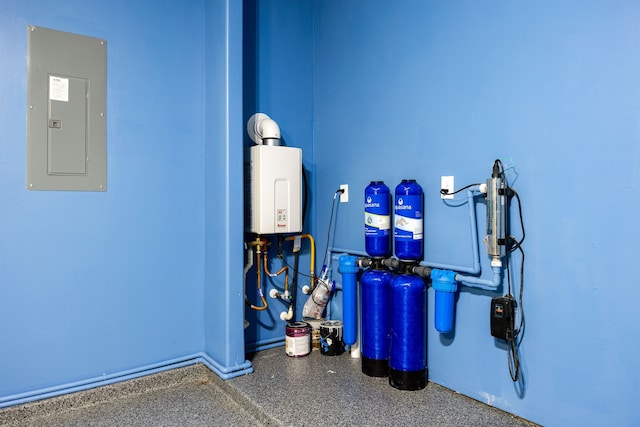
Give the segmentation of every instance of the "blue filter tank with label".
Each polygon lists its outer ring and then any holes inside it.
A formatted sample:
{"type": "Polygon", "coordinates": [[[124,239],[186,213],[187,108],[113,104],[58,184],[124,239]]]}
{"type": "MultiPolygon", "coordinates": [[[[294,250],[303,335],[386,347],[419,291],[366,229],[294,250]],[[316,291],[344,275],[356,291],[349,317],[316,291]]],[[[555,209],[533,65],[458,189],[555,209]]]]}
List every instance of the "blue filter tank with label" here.
{"type": "Polygon", "coordinates": [[[365,248],[368,255],[375,258],[385,258],[391,256],[391,198],[390,189],[385,185],[383,181],[373,181],[365,188],[365,248]]]}
{"type": "Polygon", "coordinates": [[[423,191],[420,185],[414,179],[404,179],[395,189],[395,209],[394,232],[395,254],[398,259],[405,261],[418,261],[422,258],[423,252],[423,191]]]}

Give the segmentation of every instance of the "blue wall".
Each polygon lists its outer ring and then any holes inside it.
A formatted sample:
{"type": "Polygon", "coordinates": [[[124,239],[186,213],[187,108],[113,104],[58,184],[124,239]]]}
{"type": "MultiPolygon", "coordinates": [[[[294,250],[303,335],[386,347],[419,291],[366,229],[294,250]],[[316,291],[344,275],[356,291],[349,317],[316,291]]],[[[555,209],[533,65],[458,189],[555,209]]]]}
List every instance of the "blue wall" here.
{"type": "Polygon", "coordinates": [[[314,159],[316,170],[317,233],[321,241],[328,221],[328,203],[339,183],[351,184],[351,202],[340,207],[335,246],[363,251],[361,193],[371,179],[383,179],[392,189],[403,178],[415,178],[425,189],[425,253],[428,260],[467,265],[471,260],[466,206],[449,207],[439,199],[440,175],[455,175],[456,187],[488,179],[494,159],[501,158],[509,168],[508,177],[522,198],[527,229],[524,303],[527,330],[520,350],[523,380],[514,385],[509,378],[505,348],[490,336],[488,318],[491,293],[461,289],[454,332],[443,337],[432,328],[433,293],[430,289],[428,355],[430,380],[543,425],[638,425],[640,413],[635,402],[640,391],[640,336],[634,307],[640,296],[633,267],[640,230],[635,213],[639,206],[634,195],[639,183],[640,31],[640,6],[637,2],[609,1],[536,2],[438,1],[314,1],[314,159]]]}
{"type": "MultiPolygon", "coordinates": [[[[3,202],[0,211],[0,318],[2,345],[0,356],[0,397],[22,396],[84,380],[89,382],[196,354],[205,349],[205,316],[205,86],[221,85],[225,93],[227,84],[205,76],[205,43],[210,32],[205,33],[205,4],[212,25],[226,22],[226,2],[164,2],[161,8],[154,2],[62,0],[58,2],[9,0],[0,2],[0,192],[3,202]],[[25,188],[26,71],[27,23],[102,38],[108,41],[108,191],[104,193],[68,192],[29,192],[25,188]]],[[[214,237],[226,227],[214,226],[207,216],[207,249],[225,254],[228,241],[214,237]]],[[[218,105],[225,112],[221,117],[208,115],[206,122],[225,130],[226,97],[207,99],[208,111],[218,105]]],[[[229,352],[238,350],[223,340],[221,345],[209,345],[211,358],[224,364],[230,359],[215,353],[218,346],[229,352]]],[[[225,159],[207,159],[208,168],[218,168],[225,159]]],[[[214,300],[206,308],[225,307],[228,301],[214,300]]],[[[244,354],[242,341],[236,345],[244,354]]],[[[243,302],[236,290],[238,304],[243,302]]],[[[207,136],[209,146],[214,136],[207,136]]]]}
{"type": "Polygon", "coordinates": [[[238,215],[243,205],[243,149],[244,121],[242,115],[243,92],[242,87],[242,3],[232,0],[206,1],[205,21],[206,25],[205,43],[206,61],[205,92],[205,142],[204,146],[205,170],[205,292],[203,304],[205,312],[205,353],[211,357],[223,374],[252,369],[250,363],[245,361],[243,317],[244,308],[242,268],[243,262],[243,215],[238,215]]]}
{"type": "MultiPolygon", "coordinates": [[[[313,144],[313,117],[312,104],[313,50],[312,3],[308,1],[291,2],[287,1],[266,2],[258,0],[246,0],[244,4],[244,113],[245,121],[256,112],[265,112],[279,124],[284,145],[302,148],[303,164],[307,174],[309,186],[308,211],[305,221],[305,232],[312,231],[314,222],[314,209],[313,188],[315,181],[315,170],[313,144]]],[[[279,317],[281,312],[287,311],[288,305],[278,300],[267,298],[269,306],[265,311],[246,310],[246,317],[252,326],[246,330],[247,350],[264,348],[276,342],[281,345],[285,332],[285,324],[279,317]]],[[[310,255],[309,242],[304,240],[298,267],[301,273],[298,277],[300,288],[310,281],[304,275],[309,273],[310,255]]],[[[247,275],[247,296],[255,305],[261,305],[256,289],[255,270],[254,266],[247,275]]],[[[278,287],[282,292],[284,282],[281,276],[273,279],[266,279],[266,292],[278,287]]],[[[275,258],[275,240],[269,268],[273,272],[277,271],[284,265],[282,260],[275,258]]],[[[300,292],[296,309],[299,314],[307,297],[300,292]]],[[[292,242],[284,244],[285,253],[291,254],[292,242]]],[[[244,131],[245,147],[253,144],[244,131]]],[[[294,260],[289,254],[284,260],[293,267],[294,260]]]]}
{"type": "MultiPolygon", "coordinates": [[[[302,147],[314,197],[307,227],[318,239],[319,259],[324,249],[332,195],[340,183],[350,184],[352,201],[339,207],[335,246],[363,251],[361,193],[371,179],[382,179],[392,187],[405,177],[416,178],[426,190],[425,253],[429,260],[466,265],[470,259],[466,206],[445,206],[438,196],[440,175],[455,175],[457,187],[486,179],[495,157],[506,162],[511,183],[522,196],[527,229],[525,301],[527,326],[520,353],[523,381],[514,385],[508,376],[505,349],[489,335],[488,306],[493,293],[463,288],[459,295],[454,333],[442,336],[434,332],[429,304],[428,363],[432,381],[544,425],[635,425],[640,417],[635,401],[640,389],[640,334],[634,314],[640,292],[633,279],[634,248],[640,231],[633,213],[639,207],[633,195],[639,183],[640,7],[635,2],[607,1],[519,4],[511,2],[337,1],[261,0],[247,3],[254,17],[254,46],[255,75],[239,83],[242,66],[249,54],[241,41],[243,7],[230,0],[173,3],[76,1],[0,1],[0,193],[3,197],[0,221],[0,398],[85,380],[205,352],[223,368],[243,364],[241,219],[236,215],[242,204],[239,170],[245,118],[254,111],[265,111],[280,123],[287,144],[302,147]],[[108,43],[108,193],[25,191],[26,28],[28,23],[107,39],[108,43]]],[[[247,331],[247,342],[283,336],[277,329],[247,331]]]]}

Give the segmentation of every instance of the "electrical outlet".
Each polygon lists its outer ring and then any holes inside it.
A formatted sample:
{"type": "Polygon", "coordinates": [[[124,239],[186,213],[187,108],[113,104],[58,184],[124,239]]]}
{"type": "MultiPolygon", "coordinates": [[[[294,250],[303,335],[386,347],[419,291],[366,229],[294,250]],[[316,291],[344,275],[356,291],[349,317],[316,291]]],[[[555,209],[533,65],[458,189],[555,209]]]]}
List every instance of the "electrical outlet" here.
{"type": "MultiPolygon", "coordinates": [[[[454,176],[441,176],[441,187],[440,185],[441,190],[445,190],[449,193],[453,193],[455,191],[454,188],[454,176]]],[[[455,198],[453,194],[442,194],[441,192],[441,199],[451,199],[455,198]]]]}
{"type": "Polygon", "coordinates": [[[348,202],[348,195],[349,197],[348,188],[348,184],[341,184],[340,187],[341,191],[342,189],[343,191],[340,195],[340,203],[344,203],[348,202]]]}

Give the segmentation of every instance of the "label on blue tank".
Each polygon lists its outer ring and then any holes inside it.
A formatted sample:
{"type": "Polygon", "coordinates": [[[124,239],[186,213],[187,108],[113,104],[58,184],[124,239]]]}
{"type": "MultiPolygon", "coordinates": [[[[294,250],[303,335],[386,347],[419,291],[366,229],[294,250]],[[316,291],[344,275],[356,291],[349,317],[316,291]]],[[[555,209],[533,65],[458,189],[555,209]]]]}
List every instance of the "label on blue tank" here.
{"type": "Polygon", "coordinates": [[[395,212],[395,238],[406,240],[419,240],[423,239],[423,230],[422,197],[419,195],[407,195],[396,197],[395,212]]]}
{"type": "Polygon", "coordinates": [[[377,196],[368,195],[365,201],[365,236],[386,236],[389,234],[390,226],[390,221],[389,198],[388,194],[384,194],[377,196]]]}

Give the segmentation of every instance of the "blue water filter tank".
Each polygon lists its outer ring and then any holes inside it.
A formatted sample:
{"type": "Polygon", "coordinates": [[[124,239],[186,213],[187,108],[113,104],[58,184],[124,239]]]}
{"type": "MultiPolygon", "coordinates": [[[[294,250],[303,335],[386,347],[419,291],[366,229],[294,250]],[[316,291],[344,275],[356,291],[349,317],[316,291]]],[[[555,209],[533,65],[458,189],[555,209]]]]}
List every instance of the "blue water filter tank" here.
{"type": "Polygon", "coordinates": [[[434,323],[436,330],[442,333],[447,333],[451,331],[453,327],[455,300],[455,295],[458,283],[455,279],[456,272],[445,270],[433,269],[431,273],[432,287],[435,292],[434,315],[434,323]]]}
{"type": "Polygon", "coordinates": [[[347,254],[339,256],[339,270],[342,276],[343,300],[343,340],[346,345],[353,345],[357,340],[357,283],[356,274],[359,269],[356,257],[347,254]]]}
{"type": "Polygon", "coordinates": [[[390,285],[392,274],[382,264],[378,259],[370,268],[361,275],[361,315],[362,321],[361,325],[362,335],[361,345],[362,363],[362,372],[368,376],[377,377],[388,377],[388,364],[390,345],[391,310],[390,303],[390,285]]]}
{"type": "Polygon", "coordinates": [[[389,369],[389,382],[391,386],[403,390],[420,390],[427,386],[427,370],[426,357],[427,353],[426,316],[426,286],[424,280],[418,276],[409,274],[399,274],[392,278],[390,285],[391,310],[393,314],[391,322],[389,369]]]}
{"type": "Polygon", "coordinates": [[[385,185],[383,181],[372,181],[365,189],[365,249],[368,255],[375,258],[388,258],[391,254],[391,196],[390,189],[385,185]]]}
{"type": "Polygon", "coordinates": [[[395,189],[395,207],[394,232],[395,254],[398,259],[405,261],[417,261],[421,259],[423,254],[423,191],[420,185],[414,180],[403,180],[395,189]]]}

